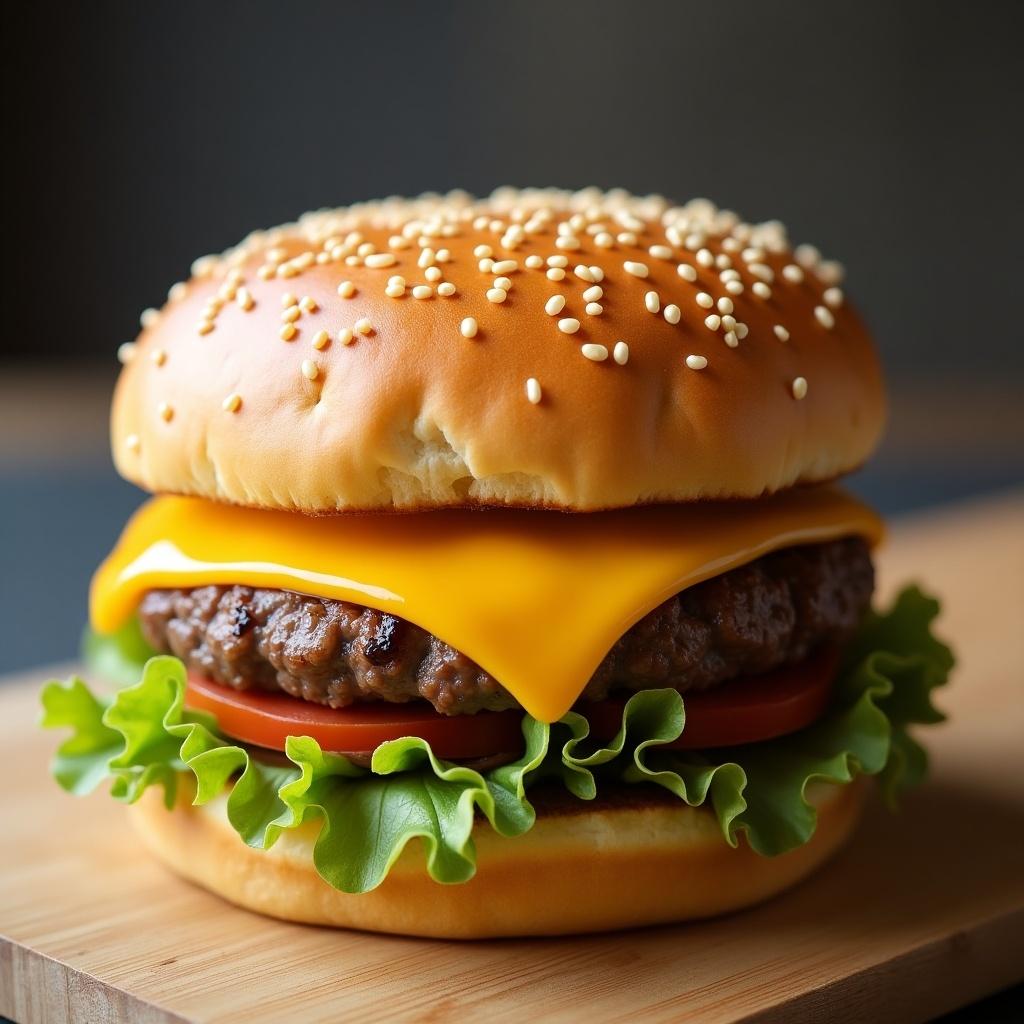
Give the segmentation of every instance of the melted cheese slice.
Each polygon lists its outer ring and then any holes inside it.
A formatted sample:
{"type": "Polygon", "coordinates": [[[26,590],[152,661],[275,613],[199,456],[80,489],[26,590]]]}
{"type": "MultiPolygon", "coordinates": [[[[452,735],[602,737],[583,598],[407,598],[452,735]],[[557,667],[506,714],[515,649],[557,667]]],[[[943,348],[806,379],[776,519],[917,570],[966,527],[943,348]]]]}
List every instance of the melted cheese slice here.
{"type": "Polygon", "coordinates": [[[293,513],[245,509],[188,497],[161,497],[148,501],[128,523],[115,549],[93,577],[90,614],[95,630],[109,634],[130,617],[147,589],[224,584],[283,589],[362,604],[410,620],[473,659],[500,681],[531,714],[544,721],[556,721],[571,707],[612,645],[640,618],[679,591],[780,548],[859,534],[876,543],[882,535],[881,521],[870,509],[835,488],[797,489],[762,500],[652,507],[579,515],[549,512],[459,510],[409,514],[309,517],[293,513]]]}

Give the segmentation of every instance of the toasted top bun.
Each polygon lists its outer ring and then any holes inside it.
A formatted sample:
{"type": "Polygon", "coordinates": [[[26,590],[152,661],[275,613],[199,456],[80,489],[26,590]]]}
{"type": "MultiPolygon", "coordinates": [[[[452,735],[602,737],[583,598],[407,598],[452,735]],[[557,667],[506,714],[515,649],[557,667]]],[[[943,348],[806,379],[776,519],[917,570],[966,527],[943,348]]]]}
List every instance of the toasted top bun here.
{"type": "Polygon", "coordinates": [[[870,338],[837,286],[842,270],[807,246],[791,251],[780,223],[752,225],[702,199],[677,208],[661,198],[612,193],[503,190],[480,202],[463,194],[388,201],[308,214],[294,224],[251,235],[233,250],[195,262],[191,281],[173,286],[165,309],[145,312],[140,340],[121,349],[125,365],[113,400],[112,441],[118,471],[143,488],[268,508],[314,512],[494,505],[590,510],[651,502],[758,496],[799,483],[829,480],[861,464],[877,443],[885,414],[880,369],[870,338]]]}

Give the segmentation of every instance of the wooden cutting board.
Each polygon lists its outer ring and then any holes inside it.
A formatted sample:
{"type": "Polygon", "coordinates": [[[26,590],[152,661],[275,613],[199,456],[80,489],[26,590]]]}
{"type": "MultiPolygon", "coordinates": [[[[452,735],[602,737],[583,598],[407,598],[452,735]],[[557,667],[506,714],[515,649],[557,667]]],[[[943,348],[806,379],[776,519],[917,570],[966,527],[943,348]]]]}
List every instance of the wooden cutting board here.
{"type": "Polygon", "coordinates": [[[100,794],[81,800],[63,794],[46,775],[46,761],[57,739],[34,728],[39,673],[0,689],[0,1011],[22,1022],[322,1021],[364,1017],[374,1020],[602,1021],[739,1020],[912,1021],[953,1009],[1024,976],[1024,493],[904,521],[897,526],[880,560],[883,592],[909,577],[925,580],[946,602],[940,630],[954,643],[962,665],[941,701],[952,721],[928,732],[935,772],[896,817],[875,806],[846,852],[810,880],[762,907],[707,923],[581,938],[460,944],[375,936],[288,925],[242,912],[168,874],[134,846],[121,807],[100,794]]]}

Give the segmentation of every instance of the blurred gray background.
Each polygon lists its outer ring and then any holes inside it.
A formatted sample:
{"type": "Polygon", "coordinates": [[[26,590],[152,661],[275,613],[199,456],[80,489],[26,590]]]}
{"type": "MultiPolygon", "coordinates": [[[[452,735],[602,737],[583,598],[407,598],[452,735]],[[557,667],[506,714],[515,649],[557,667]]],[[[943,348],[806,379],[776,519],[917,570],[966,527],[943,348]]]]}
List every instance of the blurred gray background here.
{"type": "Polygon", "coordinates": [[[484,194],[501,183],[617,186],[684,199],[703,194],[751,219],[781,218],[796,241],[812,241],[848,266],[847,290],[876,330],[890,374],[894,408],[887,445],[852,484],[890,514],[1007,487],[1024,481],[1024,330],[1015,307],[1024,279],[1024,203],[1021,196],[1024,4],[748,2],[730,3],[227,3],[27,5],[8,11],[2,44],[8,185],[5,216],[15,235],[5,258],[5,325],[0,337],[0,671],[71,656],[84,621],[87,578],[142,495],[114,477],[106,450],[105,421],[118,344],[136,335],[140,309],[157,304],[194,258],[309,208],[380,196],[461,187],[484,194]]]}

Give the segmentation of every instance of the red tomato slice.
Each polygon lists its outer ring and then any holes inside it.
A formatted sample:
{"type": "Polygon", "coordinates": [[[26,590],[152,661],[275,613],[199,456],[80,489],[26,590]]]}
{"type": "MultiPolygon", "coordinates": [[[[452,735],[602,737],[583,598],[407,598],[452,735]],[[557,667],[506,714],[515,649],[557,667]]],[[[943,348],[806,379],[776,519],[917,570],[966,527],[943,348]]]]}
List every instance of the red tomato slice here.
{"type": "MultiPolygon", "coordinates": [[[[513,710],[444,717],[425,704],[370,704],[334,709],[278,693],[235,690],[196,676],[189,676],[186,702],[190,707],[214,713],[224,734],[255,746],[283,751],[287,736],[310,736],[328,751],[367,754],[383,742],[406,736],[418,736],[428,741],[437,756],[448,759],[473,759],[522,750],[521,711],[513,710]]],[[[815,721],[826,708],[839,654],[829,650],[795,667],[730,681],[708,692],[685,695],[686,725],[683,735],[669,746],[681,749],[698,749],[755,742],[795,731],[815,721]]],[[[588,718],[594,737],[609,740],[619,728],[625,697],[596,702],[582,702],[575,708],[588,718]]]]}
{"type": "MultiPolygon", "coordinates": [[[[666,746],[676,749],[700,749],[738,745],[770,739],[802,729],[819,718],[827,707],[839,660],[838,650],[826,650],[795,666],[729,681],[708,691],[683,695],[686,720],[682,736],[666,746]]],[[[614,698],[599,702],[582,702],[575,707],[589,719],[593,736],[602,739],[611,739],[620,727],[625,698],[614,698]]]]}

